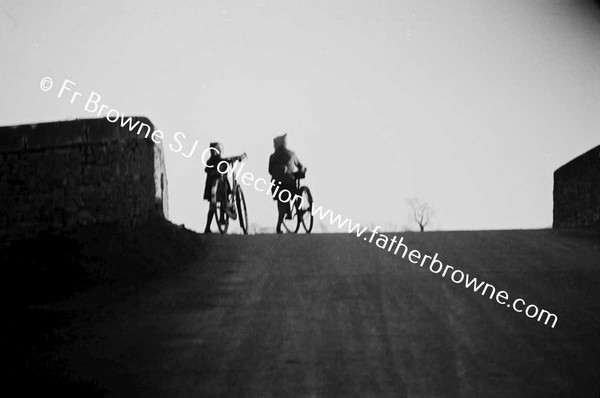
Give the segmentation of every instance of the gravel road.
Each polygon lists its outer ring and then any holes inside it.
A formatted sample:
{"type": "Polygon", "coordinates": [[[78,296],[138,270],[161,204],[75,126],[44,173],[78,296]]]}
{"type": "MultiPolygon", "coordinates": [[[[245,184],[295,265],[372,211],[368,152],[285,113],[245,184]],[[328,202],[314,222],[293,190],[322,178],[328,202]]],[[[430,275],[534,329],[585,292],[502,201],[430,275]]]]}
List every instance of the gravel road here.
{"type": "Polygon", "coordinates": [[[339,234],[309,235],[204,236],[199,239],[206,257],[188,268],[150,283],[135,293],[72,325],[73,340],[61,349],[61,356],[71,367],[73,380],[92,380],[110,396],[179,397],[564,397],[597,397],[600,392],[600,238],[599,234],[543,230],[519,231],[404,233],[405,243],[428,254],[438,253],[441,260],[559,316],[554,329],[415,265],[352,236],[339,234]]]}

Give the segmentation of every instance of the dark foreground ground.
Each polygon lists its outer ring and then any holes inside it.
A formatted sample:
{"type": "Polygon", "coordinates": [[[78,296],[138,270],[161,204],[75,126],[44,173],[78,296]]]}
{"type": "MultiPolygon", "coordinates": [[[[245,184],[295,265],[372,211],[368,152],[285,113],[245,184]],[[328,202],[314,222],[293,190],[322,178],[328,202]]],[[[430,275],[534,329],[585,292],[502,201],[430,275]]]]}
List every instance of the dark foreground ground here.
{"type": "MultiPolygon", "coordinates": [[[[524,231],[402,233],[408,246],[429,254],[439,253],[441,260],[507,291],[514,298],[519,297],[559,315],[555,329],[540,323],[350,235],[315,235],[195,236],[183,231],[171,231],[171,240],[156,235],[130,245],[138,253],[127,253],[127,244],[113,242],[117,257],[107,259],[101,242],[86,237],[88,250],[95,251],[97,276],[99,264],[129,257],[120,265],[150,269],[136,278],[135,273],[123,277],[114,269],[101,285],[89,279],[87,287],[75,295],[50,299],[19,297],[25,305],[3,341],[10,349],[14,377],[25,375],[29,380],[18,385],[25,391],[59,391],[65,396],[232,397],[599,397],[600,387],[600,233],[538,230],[524,231]]],[[[73,247],[75,262],[88,263],[89,253],[73,247]]],[[[80,280],[90,273],[87,265],[80,280]]]]}

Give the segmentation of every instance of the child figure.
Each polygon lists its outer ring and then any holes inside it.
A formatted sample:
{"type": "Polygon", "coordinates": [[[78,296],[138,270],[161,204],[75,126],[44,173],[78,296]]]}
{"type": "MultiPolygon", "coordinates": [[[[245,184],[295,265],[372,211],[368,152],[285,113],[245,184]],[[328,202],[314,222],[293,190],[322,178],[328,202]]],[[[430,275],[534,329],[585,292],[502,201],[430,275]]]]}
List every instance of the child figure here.
{"type": "MultiPolygon", "coordinates": [[[[223,158],[222,155],[224,148],[221,142],[212,142],[210,144],[211,152],[210,150],[211,156],[206,162],[205,172],[207,173],[203,198],[211,203],[211,190],[215,180],[221,178],[224,180],[226,189],[226,198],[230,198],[232,193],[231,190],[231,186],[223,168],[219,163],[224,162],[231,164],[245,157],[245,154],[228,158],[223,158]],[[222,170],[218,170],[220,166],[222,170]]],[[[209,205],[206,224],[204,232],[206,234],[212,233],[210,226],[215,215],[215,206],[209,205]]],[[[227,202],[225,210],[229,217],[235,220],[237,216],[233,200],[227,200],[227,202]]]]}

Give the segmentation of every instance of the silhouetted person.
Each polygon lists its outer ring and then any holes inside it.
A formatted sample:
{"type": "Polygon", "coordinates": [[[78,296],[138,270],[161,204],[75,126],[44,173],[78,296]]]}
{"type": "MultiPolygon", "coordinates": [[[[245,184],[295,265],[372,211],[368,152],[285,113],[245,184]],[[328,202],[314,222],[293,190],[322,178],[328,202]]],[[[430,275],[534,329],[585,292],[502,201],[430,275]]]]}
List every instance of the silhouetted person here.
{"type": "MultiPolygon", "coordinates": [[[[210,226],[215,215],[215,208],[210,204],[211,198],[211,191],[214,181],[219,178],[223,178],[226,189],[226,198],[229,199],[231,194],[231,186],[225,172],[227,167],[218,164],[222,162],[226,162],[230,164],[245,157],[245,154],[228,158],[223,158],[222,155],[224,147],[220,142],[214,142],[210,143],[211,155],[206,162],[205,171],[207,174],[203,198],[209,202],[209,208],[204,233],[211,233],[210,226]]],[[[230,218],[237,219],[237,216],[233,200],[226,200],[226,207],[225,209],[230,218]]]]}
{"type": "Polygon", "coordinates": [[[305,168],[293,151],[287,149],[286,134],[285,134],[274,139],[274,153],[270,155],[268,170],[272,178],[272,191],[273,199],[277,201],[278,209],[278,217],[276,229],[276,233],[282,233],[281,227],[284,217],[291,219],[291,205],[292,201],[284,202],[280,200],[280,194],[283,190],[287,190],[291,193],[289,197],[291,200],[297,193],[294,172],[304,172],[305,168]]]}

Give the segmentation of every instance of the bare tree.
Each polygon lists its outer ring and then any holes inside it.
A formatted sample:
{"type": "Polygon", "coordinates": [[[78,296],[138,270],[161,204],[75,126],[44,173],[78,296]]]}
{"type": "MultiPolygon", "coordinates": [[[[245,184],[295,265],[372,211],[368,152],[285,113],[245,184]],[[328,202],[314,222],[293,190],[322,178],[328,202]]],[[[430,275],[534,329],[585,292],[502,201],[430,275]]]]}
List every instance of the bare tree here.
{"type": "Polygon", "coordinates": [[[412,214],[410,218],[417,223],[419,227],[421,232],[423,232],[426,226],[430,223],[432,218],[434,214],[434,210],[429,204],[425,202],[421,202],[418,198],[413,198],[406,200],[411,209],[412,214]]]}

